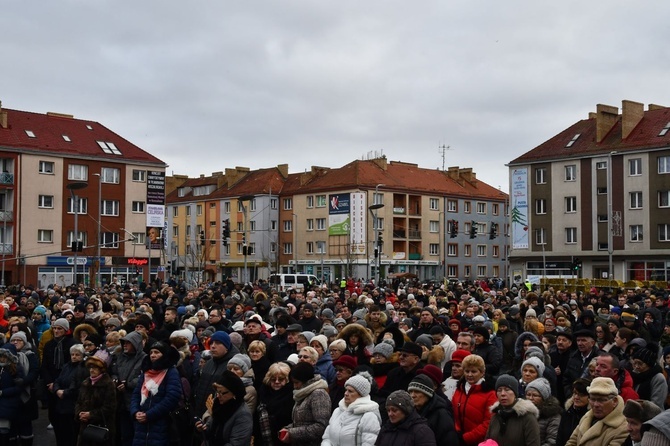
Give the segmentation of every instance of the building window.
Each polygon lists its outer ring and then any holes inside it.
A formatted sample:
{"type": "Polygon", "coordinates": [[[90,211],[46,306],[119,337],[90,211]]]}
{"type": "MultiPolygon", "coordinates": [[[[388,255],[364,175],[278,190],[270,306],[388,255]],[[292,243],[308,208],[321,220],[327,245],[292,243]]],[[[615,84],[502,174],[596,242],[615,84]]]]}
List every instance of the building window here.
{"type": "Polygon", "coordinates": [[[486,257],[487,249],[487,245],[477,245],[477,256],[480,257],[486,257]]]}
{"type": "Polygon", "coordinates": [[[276,231],[277,229],[277,221],[275,220],[271,220],[270,223],[270,230],[272,231],[276,231]]]}
{"type": "Polygon", "coordinates": [[[574,195],[570,197],[565,197],[565,201],[566,213],[573,213],[577,212],[577,199],[574,195]]]}
{"type": "Polygon", "coordinates": [[[320,254],[325,254],[326,252],[326,242],[324,241],[317,241],[317,253],[320,254]]]}
{"type": "Polygon", "coordinates": [[[658,173],[661,174],[666,174],[670,173],[670,156],[661,156],[659,157],[658,158],[658,173]]]}
{"type": "Polygon", "coordinates": [[[576,165],[568,165],[566,166],[565,167],[565,181],[576,181],[576,165]]]}
{"type": "Polygon", "coordinates": [[[597,218],[598,223],[603,223],[608,221],[608,215],[606,214],[599,214],[598,213],[597,218]]]}
{"type": "Polygon", "coordinates": [[[450,212],[457,212],[458,210],[457,201],[455,200],[448,200],[447,203],[447,211],[450,212]]]}
{"type": "Polygon", "coordinates": [[[309,208],[313,208],[314,206],[314,196],[308,195],[306,198],[306,207],[309,208]]]}
{"type": "Polygon", "coordinates": [[[429,226],[429,231],[432,233],[438,233],[439,231],[439,221],[430,221],[429,226]]]}
{"type": "Polygon", "coordinates": [[[470,277],[471,275],[471,266],[469,265],[465,265],[464,268],[464,277],[470,277]]]}
{"type": "Polygon", "coordinates": [[[456,265],[448,265],[447,270],[447,274],[450,278],[454,278],[457,277],[458,273],[458,266],[456,265]]]}
{"type": "Polygon", "coordinates": [[[447,256],[457,256],[458,254],[458,246],[459,245],[450,243],[450,244],[447,245],[447,256]]]}
{"type": "Polygon", "coordinates": [[[283,201],[283,206],[284,210],[292,210],[292,199],[290,198],[284,198],[283,201]]]}
{"type": "Polygon", "coordinates": [[[84,165],[70,164],[68,167],[68,180],[87,181],[88,179],[88,166],[84,165]]]}
{"type": "Polygon", "coordinates": [[[629,170],[629,176],[640,176],[642,173],[642,162],[641,158],[636,158],[634,159],[630,159],[628,160],[629,170]]]}
{"type": "Polygon", "coordinates": [[[535,230],[535,241],[538,246],[547,244],[546,243],[546,229],[542,228],[535,230]]]}
{"type": "Polygon", "coordinates": [[[284,243],[283,246],[283,254],[292,254],[292,243],[284,243]]]}
{"type": "Polygon", "coordinates": [[[466,257],[470,257],[471,255],[471,245],[467,244],[465,245],[464,246],[464,256],[466,257]]]}
{"type": "Polygon", "coordinates": [[[471,213],[471,202],[469,201],[465,201],[464,204],[464,212],[467,213],[471,213]]]}
{"type": "Polygon", "coordinates": [[[499,257],[499,246],[497,245],[493,245],[492,248],[492,257],[496,258],[499,257]]]}
{"type": "Polygon", "coordinates": [[[538,215],[546,214],[547,212],[547,203],[546,199],[536,199],[535,202],[535,213],[538,215]]]}
{"type": "MultiPolygon", "coordinates": [[[[78,207],[77,212],[79,214],[86,214],[87,212],[87,200],[86,198],[78,197],[77,203],[78,207]]],[[[70,213],[75,213],[74,204],[75,204],[72,199],[73,198],[68,198],[67,201],[67,212],[70,213]]]]}
{"type": "Polygon", "coordinates": [[[41,229],[39,229],[38,232],[38,240],[37,238],[38,243],[53,243],[53,230],[41,229]]]}
{"type": "Polygon", "coordinates": [[[670,207],[670,190],[667,190],[663,191],[659,191],[658,194],[658,204],[659,208],[665,208],[670,207]]]}
{"type": "Polygon", "coordinates": [[[132,234],[133,238],[132,243],[134,245],[145,245],[146,235],[144,232],[133,232],[132,234]]]}
{"type": "Polygon", "coordinates": [[[485,265],[478,265],[477,268],[477,276],[480,277],[487,277],[487,266],[485,265]]]}
{"type": "Polygon", "coordinates": [[[577,242],[577,228],[575,227],[569,227],[565,229],[566,239],[566,244],[576,244],[577,242]]]}
{"type": "Polygon", "coordinates": [[[480,214],[486,214],[486,203],[481,202],[477,202],[477,213],[480,214]]]}
{"type": "MultiPolygon", "coordinates": [[[[79,231],[79,236],[77,240],[81,242],[83,246],[87,246],[87,233],[83,231],[79,231]]],[[[74,238],[74,231],[68,231],[67,240],[67,247],[71,247],[73,242],[75,241],[74,238]]]]}
{"type": "Polygon", "coordinates": [[[230,206],[230,201],[226,201],[222,204],[224,204],[224,213],[226,214],[230,214],[231,209],[230,206]]]}
{"type": "Polygon", "coordinates": [[[499,266],[497,265],[493,265],[492,267],[492,271],[493,277],[499,277],[499,266]]]}
{"type": "Polygon", "coordinates": [[[249,223],[249,230],[252,232],[256,231],[256,221],[254,220],[250,220],[249,223]]]}
{"type": "Polygon", "coordinates": [[[191,206],[189,205],[188,204],[185,208],[186,212],[186,216],[188,217],[191,216],[191,206]]]}
{"type": "Polygon", "coordinates": [[[319,208],[326,207],[327,204],[326,195],[317,195],[316,198],[316,207],[319,208]]]}
{"type": "Polygon", "coordinates": [[[106,216],[119,216],[119,201],[115,200],[102,200],[101,215],[106,216]]]}
{"type": "Polygon", "coordinates": [[[145,182],[146,180],[146,171],[142,170],[133,170],[132,173],[132,181],[137,182],[145,182]]]}
{"type": "Polygon", "coordinates": [[[536,168],[535,171],[535,183],[538,184],[546,184],[547,180],[546,176],[547,172],[546,168],[536,168]]]}
{"type": "Polygon", "coordinates": [[[642,209],[643,205],[642,200],[642,192],[640,191],[636,191],[634,192],[630,192],[629,196],[630,198],[630,209],[642,209]]]}
{"type": "Polygon", "coordinates": [[[277,248],[277,244],[275,242],[271,242],[270,245],[270,253],[276,253],[277,248]]]}
{"type": "Polygon", "coordinates": [[[596,169],[601,170],[607,169],[607,162],[605,161],[601,161],[596,163],[596,169]]]}
{"type": "Polygon", "coordinates": [[[631,225],[630,228],[630,241],[633,242],[642,242],[643,240],[643,226],[641,225],[631,225]]]}
{"type": "Polygon", "coordinates": [[[284,220],[283,224],[283,228],[284,232],[292,232],[292,228],[293,222],[292,220],[284,220]]]}
{"type": "Polygon", "coordinates": [[[607,193],[607,187],[597,187],[597,194],[600,195],[606,195],[607,193]]]}
{"type": "Polygon", "coordinates": [[[432,255],[439,255],[439,244],[436,244],[432,243],[430,244],[429,245],[429,254],[432,255]]]}
{"type": "Polygon", "coordinates": [[[277,209],[278,200],[275,198],[271,198],[270,201],[270,205],[271,209],[277,209]]]}
{"type": "Polygon", "coordinates": [[[495,216],[499,215],[499,204],[495,203],[493,203],[492,206],[492,214],[495,216]]]}
{"type": "Polygon", "coordinates": [[[307,219],[306,222],[306,226],[307,226],[306,230],[309,231],[313,231],[314,229],[314,220],[312,219],[307,219]]]}
{"type": "Polygon", "coordinates": [[[39,195],[38,200],[38,207],[41,208],[53,208],[53,203],[54,197],[51,195],[39,195]]]}
{"type": "Polygon", "coordinates": [[[324,218],[317,218],[316,221],[316,230],[325,230],[326,228],[326,219],[324,218]]]}
{"type": "Polygon", "coordinates": [[[179,209],[178,206],[174,206],[172,207],[173,213],[173,217],[177,217],[179,213],[179,209]]]}
{"type": "Polygon", "coordinates": [[[429,202],[430,210],[439,210],[439,199],[435,198],[430,198],[429,202]]]}
{"type": "Polygon", "coordinates": [[[144,213],[145,211],[145,202],[141,201],[133,201],[132,204],[132,212],[135,213],[144,213]]]}
{"type": "Polygon", "coordinates": [[[178,238],[179,236],[179,226],[173,226],[172,236],[175,238],[178,238]]]}
{"type": "Polygon", "coordinates": [[[314,254],[314,243],[310,241],[308,242],[306,242],[307,252],[308,256],[310,254],[314,254]]]}
{"type": "Polygon", "coordinates": [[[197,216],[201,216],[203,212],[203,208],[201,204],[197,204],[199,205],[196,205],[196,214],[197,216]]]}
{"type": "Polygon", "coordinates": [[[120,170],[116,168],[103,167],[101,170],[101,180],[103,183],[120,184],[120,170]]]}
{"type": "Polygon", "coordinates": [[[663,242],[667,242],[670,241],[670,224],[665,223],[667,224],[659,224],[658,227],[658,240],[663,242]]]}
{"type": "Polygon", "coordinates": [[[39,173],[42,174],[50,174],[50,175],[54,174],[54,162],[46,161],[39,161],[39,173]]]}

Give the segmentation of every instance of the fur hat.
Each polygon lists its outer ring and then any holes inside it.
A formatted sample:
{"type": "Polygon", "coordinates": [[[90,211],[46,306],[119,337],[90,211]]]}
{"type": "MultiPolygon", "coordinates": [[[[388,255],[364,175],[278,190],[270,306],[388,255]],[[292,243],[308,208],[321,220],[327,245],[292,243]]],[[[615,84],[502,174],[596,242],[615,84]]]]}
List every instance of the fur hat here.
{"type": "Polygon", "coordinates": [[[298,362],[292,369],[290,373],[291,378],[301,382],[305,383],[309,381],[314,378],[315,374],[314,368],[311,364],[304,362],[298,362]]]}
{"type": "Polygon", "coordinates": [[[649,401],[643,400],[631,400],[626,401],[623,411],[623,415],[628,418],[632,418],[643,423],[653,418],[657,415],[661,413],[661,409],[655,404],[649,401]]]}
{"type": "Polygon", "coordinates": [[[242,369],[243,373],[247,373],[251,366],[251,360],[247,355],[243,354],[236,354],[229,360],[228,365],[235,365],[242,369]]]}
{"type": "Polygon", "coordinates": [[[381,342],[375,346],[373,350],[373,354],[380,354],[386,358],[388,359],[392,354],[393,352],[393,348],[390,344],[385,342],[381,342]]]}
{"type": "Polygon", "coordinates": [[[426,375],[416,375],[412,380],[408,386],[408,392],[413,390],[418,391],[424,394],[430,398],[432,398],[434,394],[433,385],[433,381],[426,375]]]}
{"type": "Polygon", "coordinates": [[[409,393],[403,390],[398,390],[391,393],[386,400],[385,407],[393,406],[398,408],[408,415],[413,411],[414,405],[413,401],[409,393]]]}
{"type": "Polygon", "coordinates": [[[519,391],[518,386],[518,382],[512,375],[505,374],[498,377],[496,381],[495,387],[496,391],[503,386],[508,388],[512,390],[516,397],[518,397],[519,391]]]}
{"type": "Polygon", "coordinates": [[[183,328],[185,329],[177,330],[173,331],[170,335],[170,339],[176,338],[178,337],[182,337],[187,339],[189,343],[192,342],[194,333],[189,329],[187,328],[183,328]]]}
{"type": "Polygon", "coordinates": [[[530,389],[536,390],[542,397],[545,401],[551,397],[551,387],[549,382],[543,377],[539,377],[531,382],[526,387],[526,393],[530,389]]]}
{"type": "Polygon", "coordinates": [[[211,335],[210,339],[210,343],[212,341],[216,341],[222,343],[228,350],[231,348],[232,342],[230,337],[226,332],[222,331],[216,331],[215,333],[211,335]]]}
{"type": "Polygon", "coordinates": [[[539,377],[543,376],[546,367],[543,361],[540,359],[536,357],[531,357],[527,359],[522,363],[521,371],[526,365],[530,365],[532,366],[537,370],[538,376],[539,377]]]}
{"type": "Polygon", "coordinates": [[[607,377],[597,377],[593,379],[593,380],[587,390],[590,396],[592,394],[603,395],[618,395],[618,390],[614,382],[611,378],[607,377]]]}
{"type": "Polygon", "coordinates": [[[371,388],[371,384],[368,379],[361,375],[354,375],[348,379],[345,383],[345,387],[350,386],[354,388],[359,395],[363,397],[369,395],[371,388]]]}
{"type": "Polygon", "coordinates": [[[58,319],[52,323],[52,327],[56,326],[65,329],[66,331],[70,329],[70,325],[68,320],[64,318],[60,318],[58,319]]]}
{"type": "MultiPolygon", "coordinates": [[[[103,372],[107,370],[107,365],[105,361],[101,358],[97,356],[94,355],[87,358],[85,363],[87,368],[91,366],[92,365],[97,367],[103,371],[103,372]]],[[[0,349],[0,353],[1,351],[3,349],[0,349]]]]}

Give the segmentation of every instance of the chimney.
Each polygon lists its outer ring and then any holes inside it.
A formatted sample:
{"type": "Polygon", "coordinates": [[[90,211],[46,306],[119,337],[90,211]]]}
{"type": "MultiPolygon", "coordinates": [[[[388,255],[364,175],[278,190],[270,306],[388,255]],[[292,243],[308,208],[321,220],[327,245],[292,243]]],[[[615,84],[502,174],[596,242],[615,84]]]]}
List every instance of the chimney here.
{"type": "Polygon", "coordinates": [[[644,104],[627,100],[622,100],[622,139],[625,140],[642,119],[644,115],[644,104]]]}
{"type": "Polygon", "coordinates": [[[377,158],[371,160],[383,170],[386,171],[388,166],[387,162],[387,158],[384,156],[377,158]]]}
{"type": "Polygon", "coordinates": [[[656,104],[649,104],[648,109],[650,111],[662,109],[664,109],[668,107],[656,104]]]}
{"type": "Polygon", "coordinates": [[[617,122],[618,118],[618,109],[617,107],[601,104],[597,104],[596,117],[596,123],[597,129],[596,142],[599,143],[603,141],[605,137],[617,122]]]}
{"type": "Polygon", "coordinates": [[[0,100],[0,128],[8,129],[8,126],[7,111],[3,111],[2,108],[2,103],[0,100]]]}
{"type": "Polygon", "coordinates": [[[277,166],[277,168],[282,177],[285,179],[288,177],[289,171],[288,173],[289,165],[287,164],[281,164],[277,166]]]}
{"type": "Polygon", "coordinates": [[[448,167],[448,169],[446,173],[449,178],[462,186],[463,184],[463,179],[461,175],[461,171],[459,167],[457,166],[450,166],[452,167],[448,167]]]}
{"type": "Polygon", "coordinates": [[[464,168],[460,170],[459,174],[462,179],[472,184],[472,185],[476,185],[477,181],[475,172],[473,172],[472,168],[464,168]]]}

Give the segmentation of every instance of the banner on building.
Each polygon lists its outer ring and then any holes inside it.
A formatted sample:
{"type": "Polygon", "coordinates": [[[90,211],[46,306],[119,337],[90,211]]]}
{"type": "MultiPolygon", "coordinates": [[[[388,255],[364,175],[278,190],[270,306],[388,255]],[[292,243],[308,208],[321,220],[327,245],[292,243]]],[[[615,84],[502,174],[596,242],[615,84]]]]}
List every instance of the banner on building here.
{"type": "Polygon", "coordinates": [[[351,254],[358,255],[366,254],[366,214],[367,210],[366,203],[366,195],[362,192],[358,192],[350,194],[350,234],[351,254]]]}
{"type": "Polygon", "coordinates": [[[511,194],[512,244],[512,249],[529,249],[528,218],[528,168],[521,169],[513,169],[512,174],[511,194]]]}
{"type": "Polygon", "coordinates": [[[165,224],[165,172],[161,171],[151,171],[150,169],[147,173],[147,194],[146,217],[146,234],[147,246],[153,249],[160,250],[166,242],[166,240],[161,241],[161,237],[165,224]]]}
{"type": "Polygon", "coordinates": [[[329,196],[329,217],[328,234],[333,236],[342,235],[348,235],[351,222],[350,213],[351,208],[350,203],[350,193],[345,193],[343,194],[334,194],[329,196]]]}

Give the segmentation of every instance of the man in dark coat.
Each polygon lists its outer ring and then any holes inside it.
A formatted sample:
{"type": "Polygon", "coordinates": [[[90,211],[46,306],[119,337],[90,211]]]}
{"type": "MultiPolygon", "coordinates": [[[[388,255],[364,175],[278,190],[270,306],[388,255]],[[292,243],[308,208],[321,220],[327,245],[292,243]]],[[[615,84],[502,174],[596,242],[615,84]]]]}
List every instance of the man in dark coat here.
{"type": "Polygon", "coordinates": [[[193,416],[201,418],[207,409],[205,405],[208,396],[213,393],[213,384],[222,377],[227,368],[228,362],[234,355],[240,352],[232,343],[229,335],[223,331],[217,331],[210,337],[210,351],[213,358],[206,362],[201,371],[200,376],[194,391],[194,397],[193,416]]]}
{"type": "Polygon", "coordinates": [[[387,378],[383,386],[379,391],[377,395],[377,402],[383,404],[388,396],[393,392],[397,390],[406,390],[410,382],[414,378],[421,367],[420,362],[423,351],[421,346],[413,342],[406,342],[401,349],[398,361],[399,367],[394,368],[388,373],[387,378]]]}
{"type": "Polygon", "coordinates": [[[48,391],[48,399],[49,421],[53,423],[56,401],[56,397],[52,390],[54,382],[59,375],[64,365],[70,361],[70,348],[74,343],[73,339],[69,331],[69,322],[64,318],[60,318],[55,321],[51,327],[53,339],[47,342],[44,347],[41,367],[40,371],[42,379],[48,391]]]}
{"type": "Polygon", "coordinates": [[[569,358],[566,369],[563,374],[563,380],[564,396],[571,395],[572,391],[572,383],[578,378],[587,377],[587,369],[591,360],[599,355],[600,351],[596,344],[595,333],[588,330],[574,332],[573,336],[576,341],[577,349],[569,358]]]}

